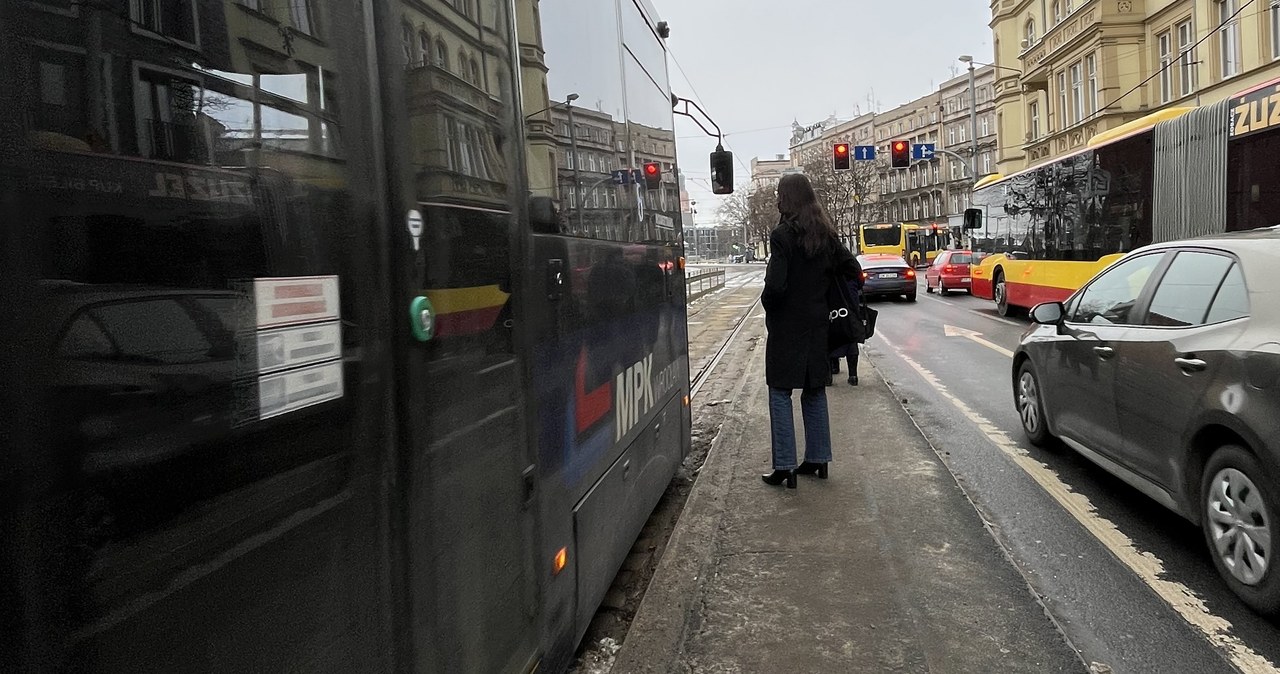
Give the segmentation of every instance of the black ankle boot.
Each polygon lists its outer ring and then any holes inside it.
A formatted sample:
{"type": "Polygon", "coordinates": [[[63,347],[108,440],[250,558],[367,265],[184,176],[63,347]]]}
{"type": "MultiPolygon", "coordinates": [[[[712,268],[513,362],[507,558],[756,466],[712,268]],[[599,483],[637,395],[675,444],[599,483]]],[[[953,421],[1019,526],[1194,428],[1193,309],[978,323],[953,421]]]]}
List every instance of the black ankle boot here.
{"type": "Polygon", "coordinates": [[[763,475],[760,478],[767,484],[773,486],[779,486],[785,482],[787,488],[792,489],[797,488],[797,481],[795,471],[791,470],[774,470],[771,474],[763,475]]]}
{"type": "Polygon", "coordinates": [[[821,479],[828,479],[828,464],[825,462],[819,463],[806,461],[799,466],[794,472],[799,475],[815,475],[821,479]]]}
{"type": "Polygon", "coordinates": [[[853,386],[859,386],[858,375],[852,375],[848,377],[848,383],[853,386]]]}

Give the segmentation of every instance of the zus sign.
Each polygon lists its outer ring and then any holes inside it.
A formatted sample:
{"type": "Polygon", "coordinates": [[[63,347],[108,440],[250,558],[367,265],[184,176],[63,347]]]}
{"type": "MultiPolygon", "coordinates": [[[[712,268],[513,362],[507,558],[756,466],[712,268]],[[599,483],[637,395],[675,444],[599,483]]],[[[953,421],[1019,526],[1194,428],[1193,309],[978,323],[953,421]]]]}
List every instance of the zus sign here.
{"type": "Polygon", "coordinates": [[[1232,99],[1232,113],[1231,138],[1238,138],[1273,129],[1280,129],[1280,84],[1273,83],[1252,91],[1238,95],[1232,99]]]}

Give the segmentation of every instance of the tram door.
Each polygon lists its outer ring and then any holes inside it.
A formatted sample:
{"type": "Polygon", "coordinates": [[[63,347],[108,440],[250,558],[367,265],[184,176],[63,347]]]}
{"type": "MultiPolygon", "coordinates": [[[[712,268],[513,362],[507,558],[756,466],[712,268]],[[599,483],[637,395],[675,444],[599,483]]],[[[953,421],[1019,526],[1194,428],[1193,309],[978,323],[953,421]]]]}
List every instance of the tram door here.
{"type": "Polygon", "coordinates": [[[393,325],[397,334],[402,506],[396,514],[404,531],[412,672],[527,672],[538,663],[540,645],[538,579],[550,573],[550,560],[534,554],[534,522],[537,515],[534,466],[524,430],[523,371],[515,340],[513,271],[519,254],[511,202],[525,197],[518,155],[522,152],[515,126],[519,114],[512,71],[516,47],[507,3],[465,3],[431,0],[416,2],[379,0],[384,88],[394,228],[389,234],[397,307],[393,325]]]}

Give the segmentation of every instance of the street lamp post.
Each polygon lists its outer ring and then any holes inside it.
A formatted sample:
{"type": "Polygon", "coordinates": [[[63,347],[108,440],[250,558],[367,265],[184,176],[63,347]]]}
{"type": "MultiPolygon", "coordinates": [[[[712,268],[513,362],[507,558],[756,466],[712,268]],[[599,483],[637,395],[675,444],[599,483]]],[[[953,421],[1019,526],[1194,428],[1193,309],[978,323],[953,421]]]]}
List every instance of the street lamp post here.
{"type": "Polygon", "coordinates": [[[976,181],[978,174],[978,164],[979,142],[976,103],[976,86],[975,65],[973,57],[968,55],[959,56],[960,61],[968,64],[969,88],[969,104],[972,139],[972,169],[971,174],[976,181]]]}
{"type": "Polygon", "coordinates": [[[585,232],[584,218],[585,202],[585,194],[578,194],[581,185],[580,172],[581,157],[579,156],[576,138],[576,129],[574,113],[572,103],[579,98],[578,94],[574,93],[567,96],[565,103],[568,116],[569,132],[571,143],[571,150],[573,157],[574,189],[579,225],[579,232],[585,232]]]}

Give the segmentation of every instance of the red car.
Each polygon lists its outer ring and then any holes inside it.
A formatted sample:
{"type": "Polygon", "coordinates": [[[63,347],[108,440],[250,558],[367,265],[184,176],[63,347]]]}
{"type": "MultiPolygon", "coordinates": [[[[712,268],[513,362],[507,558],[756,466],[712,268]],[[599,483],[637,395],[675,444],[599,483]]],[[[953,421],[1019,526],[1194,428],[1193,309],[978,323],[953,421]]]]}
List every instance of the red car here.
{"type": "Polygon", "coordinates": [[[925,275],[926,285],[926,292],[933,293],[936,289],[941,295],[946,295],[955,290],[971,291],[970,265],[977,261],[969,250],[949,250],[939,253],[934,262],[927,270],[925,275]]]}

